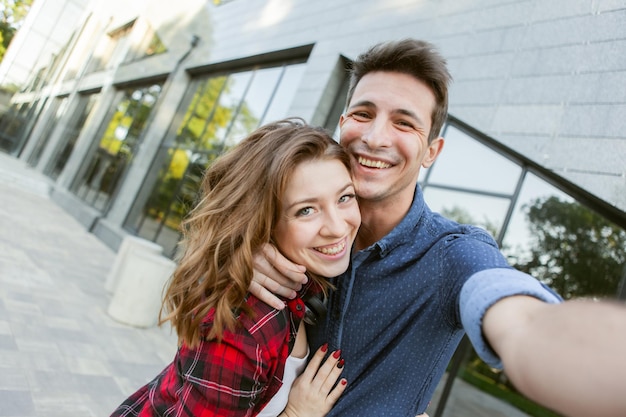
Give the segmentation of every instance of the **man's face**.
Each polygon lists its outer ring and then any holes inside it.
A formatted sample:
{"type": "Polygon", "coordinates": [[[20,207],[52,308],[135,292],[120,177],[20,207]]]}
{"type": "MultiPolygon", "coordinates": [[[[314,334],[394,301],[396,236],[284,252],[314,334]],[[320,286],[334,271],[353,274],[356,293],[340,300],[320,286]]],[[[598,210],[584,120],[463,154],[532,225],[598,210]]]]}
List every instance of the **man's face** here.
{"type": "Polygon", "coordinates": [[[431,127],[431,117],[435,104],[434,94],[424,83],[407,74],[392,72],[372,72],[364,76],[357,85],[347,110],[340,120],[341,135],[340,142],[349,151],[357,194],[361,200],[373,202],[380,201],[412,201],[413,196],[419,173],[420,166],[428,167],[433,163],[443,144],[443,138],[436,139],[429,145],[427,140],[431,127]]]}

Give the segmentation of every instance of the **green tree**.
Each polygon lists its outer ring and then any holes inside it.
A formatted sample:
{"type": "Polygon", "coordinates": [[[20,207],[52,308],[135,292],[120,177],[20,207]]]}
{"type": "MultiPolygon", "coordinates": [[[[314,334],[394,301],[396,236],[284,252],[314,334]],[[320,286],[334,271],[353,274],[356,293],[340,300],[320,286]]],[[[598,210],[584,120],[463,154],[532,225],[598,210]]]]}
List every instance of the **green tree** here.
{"type": "Polygon", "coordinates": [[[7,49],[16,31],[18,30],[32,5],[33,0],[0,0],[0,60],[1,62],[7,49]]]}
{"type": "Polygon", "coordinates": [[[553,196],[547,198],[537,199],[524,207],[532,236],[534,240],[528,260],[517,262],[516,268],[528,272],[557,291],[565,298],[584,296],[615,296],[626,260],[626,231],[576,202],[567,202],[553,196]]]}

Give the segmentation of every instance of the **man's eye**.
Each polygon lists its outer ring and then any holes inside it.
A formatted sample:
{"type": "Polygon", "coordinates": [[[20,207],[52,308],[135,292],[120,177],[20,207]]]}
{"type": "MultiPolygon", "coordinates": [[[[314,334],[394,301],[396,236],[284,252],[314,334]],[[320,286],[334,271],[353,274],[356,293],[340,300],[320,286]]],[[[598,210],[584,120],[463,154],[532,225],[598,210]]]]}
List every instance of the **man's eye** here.
{"type": "Polygon", "coordinates": [[[365,112],[358,112],[358,111],[350,114],[351,117],[358,121],[362,121],[369,120],[370,118],[369,114],[365,112]]]}
{"type": "Polygon", "coordinates": [[[297,211],[296,214],[297,217],[304,216],[308,216],[312,214],[313,212],[313,208],[311,207],[306,207],[297,211]]]}
{"type": "Polygon", "coordinates": [[[408,128],[413,128],[413,124],[409,122],[401,120],[402,121],[398,121],[397,124],[403,127],[408,128]]]}

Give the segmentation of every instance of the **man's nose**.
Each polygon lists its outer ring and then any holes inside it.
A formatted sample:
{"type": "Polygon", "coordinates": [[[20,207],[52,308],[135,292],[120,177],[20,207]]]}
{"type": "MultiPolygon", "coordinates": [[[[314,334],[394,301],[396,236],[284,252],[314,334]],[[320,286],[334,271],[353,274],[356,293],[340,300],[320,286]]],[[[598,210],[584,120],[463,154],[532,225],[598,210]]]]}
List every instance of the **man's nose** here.
{"type": "Polygon", "coordinates": [[[388,124],[383,120],[379,119],[375,119],[369,126],[367,130],[363,134],[361,139],[372,149],[389,146],[390,142],[388,124]]]}

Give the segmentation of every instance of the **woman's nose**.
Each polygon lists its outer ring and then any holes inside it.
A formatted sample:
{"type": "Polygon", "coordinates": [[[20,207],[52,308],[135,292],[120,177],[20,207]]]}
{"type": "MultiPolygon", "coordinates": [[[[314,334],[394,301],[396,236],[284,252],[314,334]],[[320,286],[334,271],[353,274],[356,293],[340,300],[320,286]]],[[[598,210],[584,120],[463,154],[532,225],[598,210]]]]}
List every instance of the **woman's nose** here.
{"type": "Polygon", "coordinates": [[[334,210],[327,211],[321,231],[322,234],[328,236],[342,236],[345,232],[345,226],[346,222],[338,211],[339,210],[334,209],[334,210]]]}

